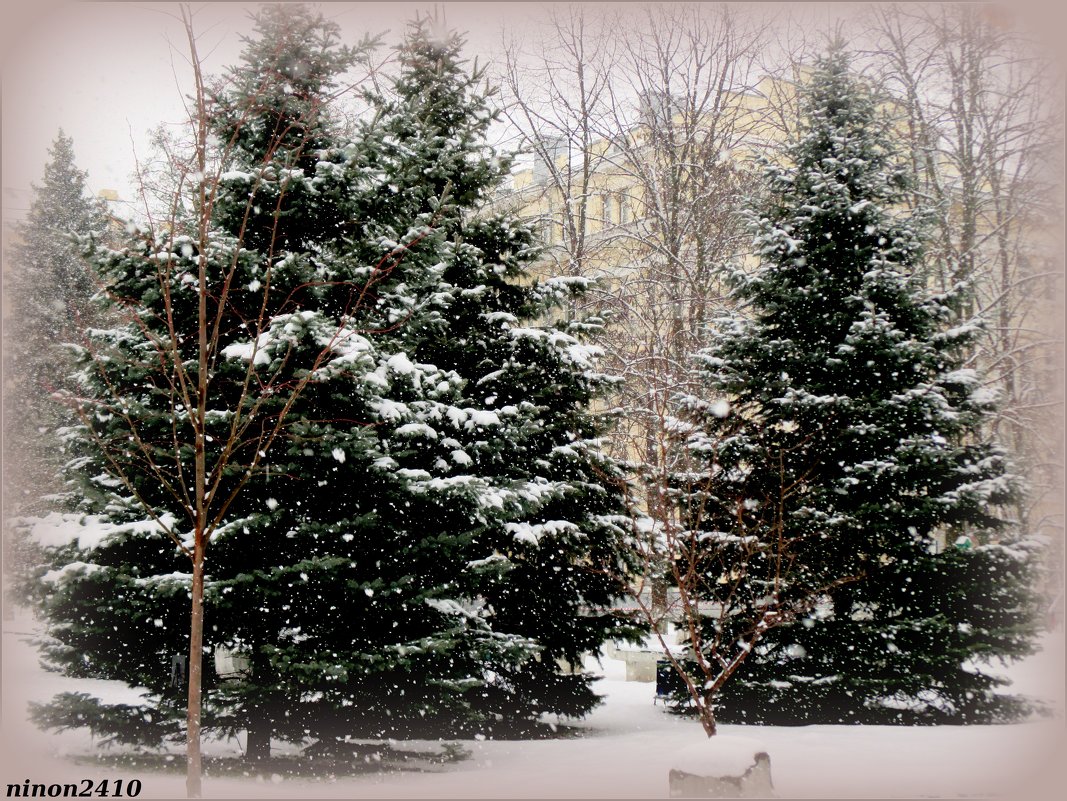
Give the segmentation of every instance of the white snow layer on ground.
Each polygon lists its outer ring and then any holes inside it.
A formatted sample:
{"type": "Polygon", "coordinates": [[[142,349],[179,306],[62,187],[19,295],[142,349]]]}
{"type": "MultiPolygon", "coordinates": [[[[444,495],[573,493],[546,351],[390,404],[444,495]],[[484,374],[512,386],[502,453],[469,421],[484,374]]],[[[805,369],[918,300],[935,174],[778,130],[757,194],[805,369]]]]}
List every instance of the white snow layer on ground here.
{"type": "MultiPolygon", "coordinates": [[[[265,778],[205,777],[204,794],[211,798],[667,798],[669,771],[704,738],[698,721],[669,715],[652,703],[654,685],[624,681],[624,663],[606,658],[602,665],[586,664],[605,677],[597,686],[607,701],[580,724],[584,736],[545,741],[459,741],[471,757],[430,772],[384,772],[320,781],[272,776],[265,778]]],[[[917,727],[869,726],[821,726],[787,727],[722,726],[719,754],[714,739],[706,743],[717,762],[734,758],[732,738],[746,738],[770,752],[775,791],[780,798],[952,797],[975,795],[1044,798],[1049,777],[1063,776],[1064,724],[1062,713],[1055,718],[1010,725],[917,727]]],[[[3,768],[0,784],[73,782],[81,779],[142,780],[141,798],[182,798],[184,794],[184,775],[88,766],[73,761],[94,749],[87,729],[43,734],[26,721],[26,704],[65,690],[83,690],[112,702],[137,700],[137,692],[113,682],[68,679],[43,671],[28,640],[37,627],[23,612],[3,624],[3,768]]],[[[1062,711],[1063,633],[1047,634],[1043,652],[1009,670],[1017,691],[1054,699],[1062,711]]],[[[240,754],[238,742],[206,741],[204,753],[219,756],[240,754]]],[[[412,741],[393,744],[400,749],[437,750],[441,743],[412,741]]],[[[276,742],[275,751],[293,753],[293,749],[276,742]]]]}

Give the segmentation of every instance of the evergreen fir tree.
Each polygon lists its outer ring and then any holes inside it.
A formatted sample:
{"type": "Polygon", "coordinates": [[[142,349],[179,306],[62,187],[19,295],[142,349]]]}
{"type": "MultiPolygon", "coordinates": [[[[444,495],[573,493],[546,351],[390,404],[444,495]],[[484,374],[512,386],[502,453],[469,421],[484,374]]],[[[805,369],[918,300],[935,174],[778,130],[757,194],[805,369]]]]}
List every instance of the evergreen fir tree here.
{"type": "Polygon", "coordinates": [[[90,299],[97,289],[95,279],[81,255],[74,233],[105,232],[108,217],[103,202],[87,193],[86,174],[75,165],[72,139],[60,131],[52,145],[42,184],[34,187],[34,196],[26,218],[15,226],[10,271],[5,271],[5,299],[4,392],[5,447],[4,464],[5,512],[9,515],[40,511],[41,498],[62,488],[56,479],[62,460],[56,429],[70,421],[61,407],[51,400],[52,393],[70,386],[69,374],[74,370],[74,361],[60,343],[76,340],[93,321],[90,299]]]}
{"type": "MultiPolygon", "coordinates": [[[[962,365],[961,351],[975,327],[954,321],[953,296],[931,296],[916,276],[922,255],[921,221],[904,213],[899,202],[905,180],[873,96],[849,72],[847,55],[839,44],[819,62],[805,93],[799,138],[785,150],[787,166],[767,168],[768,196],[753,215],[759,266],[732,274],[740,309],[720,323],[712,345],[700,355],[709,400],[693,402],[702,424],[690,442],[696,459],[711,467],[709,480],[700,486],[702,514],[695,518],[703,530],[739,533],[734,498],[747,498],[752,521],[767,498],[784,498],[782,518],[798,564],[797,582],[810,589],[853,576],[800,620],[770,631],[719,697],[723,722],[866,722],[969,721],[1009,715],[1018,707],[992,692],[999,680],[968,668],[967,661],[1020,656],[1031,651],[1030,545],[1014,538],[996,511],[1021,491],[999,448],[981,438],[981,423],[993,407],[978,375],[962,365]],[[968,551],[955,546],[958,536],[980,543],[968,551]]],[[[749,588],[758,595],[762,577],[754,565],[749,588]]]]}
{"type": "Polygon", "coordinates": [[[420,286],[428,305],[400,329],[414,360],[436,364],[460,377],[462,415],[446,411],[450,425],[434,427],[391,449],[393,455],[425,449],[419,463],[431,487],[440,481],[465,483],[473,476],[485,485],[471,514],[480,524],[473,533],[466,513],[440,522],[441,536],[472,537],[468,546],[476,560],[495,559],[497,568],[478,585],[478,594],[492,610],[492,629],[535,643],[536,660],[493,664],[493,680],[474,696],[475,709],[506,724],[527,724],[543,712],[582,716],[596,704],[589,677],[561,670],[559,659],[576,666],[585,652],[598,652],[605,639],[626,636],[633,629],[605,610],[623,591],[625,521],[620,468],[599,453],[598,424],[587,410],[606,380],[591,371],[595,349],[580,341],[600,324],[595,320],[543,324],[553,308],[567,303],[586,288],[583,281],[565,278],[533,283],[528,270],[538,254],[531,231],[510,219],[479,212],[511,166],[483,145],[492,116],[476,70],[467,74],[460,58],[462,38],[439,31],[435,19],[415,23],[402,53],[402,71],[392,99],[377,99],[385,124],[377,126],[381,168],[395,180],[374,219],[388,223],[380,233],[392,237],[398,220],[434,228],[433,248],[420,244],[402,264],[405,280],[420,286]]]}
{"type": "MultiPolygon", "coordinates": [[[[236,451],[211,498],[231,498],[207,554],[205,649],[232,653],[246,664],[232,677],[205,670],[203,727],[221,733],[248,732],[247,754],[266,756],[271,736],[296,741],[316,738],[327,751],[344,735],[405,737],[491,732],[506,724],[533,725],[542,712],[582,714],[597,701],[586,677],[567,675],[556,659],[572,660],[626,628],[603,610],[622,589],[623,535],[619,470],[596,453],[596,425],[586,409],[599,383],[575,334],[535,323],[573,288],[567,284],[538,285],[525,279],[535,253],[531,231],[478,211],[506,167],[481,144],[489,115],[475,79],[462,73],[458,39],[435,40],[427,21],[416,24],[404,46],[394,100],[373,99],[380,112],[351,144],[330,123],[327,100],[356,53],[337,45],[337,27],[299,5],[262,10],[242,63],[216,98],[215,132],[228,161],[216,185],[209,250],[210,300],[220,321],[208,416],[212,465],[227,446],[236,451]],[[280,419],[285,425],[268,451],[256,432],[280,419]],[[239,419],[254,421],[235,439],[230,432],[239,419]]],[[[119,679],[150,690],[143,707],[105,706],[86,696],[65,696],[36,711],[43,726],[87,725],[122,740],[152,743],[180,733],[182,687],[172,687],[170,659],[188,651],[188,559],[142,509],[181,533],[186,511],[167,490],[166,480],[191,464],[169,372],[157,370],[151,338],[169,313],[187,349],[195,339],[195,267],[200,244],[186,235],[150,231],[121,251],[96,251],[114,297],[134,299],[135,320],[100,335],[109,359],[92,359],[84,378],[91,393],[121,397],[122,412],[81,427],[85,457],[74,467],[88,498],[89,534],[54,546],[35,583],[54,638],[44,649],[49,663],[67,673],[119,679]],[[147,469],[129,440],[128,416],[136,421],[143,443],[171,460],[165,471],[147,469]],[[159,264],[170,265],[165,292],[160,292],[159,264]],[[116,481],[115,453],[130,480],[116,481]],[[108,394],[93,376],[106,371],[108,394]]]]}

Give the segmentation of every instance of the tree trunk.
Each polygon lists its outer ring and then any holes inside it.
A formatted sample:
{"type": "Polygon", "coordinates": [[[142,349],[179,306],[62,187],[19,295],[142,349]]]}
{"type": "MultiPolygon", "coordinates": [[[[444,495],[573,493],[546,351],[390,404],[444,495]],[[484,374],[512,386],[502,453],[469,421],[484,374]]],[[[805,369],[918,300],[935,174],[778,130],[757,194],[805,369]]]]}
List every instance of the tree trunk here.
{"type": "Polygon", "coordinates": [[[258,721],[250,724],[247,734],[246,760],[260,762],[270,759],[271,732],[269,724],[264,721],[258,721]]]}
{"type": "Polygon", "coordinates": [[[260,762],[270,759],[271,728],[270,721],[259,708],[252,708],[249,712],[246,749],[245,756],[248,761],[260,762]]]}
{"type": "Polygon", "coordinates": [[[204,545],[203,539],[198,532],[193,561],[192,597],[188,681],[187,728],[187,798],[199,798],[202,794],[200,736],[203,635],[204,545]]]}
{"type": "Polygon", "coordinates": [[[702,695],[698,706],[698,710],[701,724],[708,738],[714,737],[717,733],[717,723],[714,710],[714,696],[718,690],[712,690],[702,695]]]}

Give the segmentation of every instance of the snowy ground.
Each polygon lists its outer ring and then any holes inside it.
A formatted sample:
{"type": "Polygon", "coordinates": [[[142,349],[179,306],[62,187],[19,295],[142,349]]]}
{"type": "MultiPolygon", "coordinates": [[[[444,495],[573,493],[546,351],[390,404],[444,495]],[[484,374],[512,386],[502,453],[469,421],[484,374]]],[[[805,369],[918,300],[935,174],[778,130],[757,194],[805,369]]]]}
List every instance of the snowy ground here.
{"type": "MultiPolygon", "coordinates": [[[[374,772],[331,780],[218,776],[204,779],[205,796],[218,798],[662,798],[668,796],[667,773],[679,754],[703,737],[697,722],[668,715],[652,703],[653,685],[623,681],[623,663],[610,658],[594,668],[605,676],[598,686],[607,702],[581,724],[583,736],[549,741],[461,741],[470,758],[426,771],[374,772]]],[[[1004,726],[894,727],[828,726],[788,727],[723,726],[722,735],[757,739],[771,755],[774,785],[779,798],[945,797],[1003,795],[1026,798],[1051,796],[1065,758],[1063,714],[1054,719],[1004,726]]],[[[130,690],[109,682],[74,681],[42,672],[26,639],[35,624],[23,615],[3,625],[3,768],[0,784],[73,782],[79,779],[142,780],[141,798],[184,797],[184,779],[180,772],[100,768],[77,761],[94,750],[86,731],[42,734],[25,721],[26,702],[50,698],[55,692],[80,689],[113,700],[136,697],[130,690]]],[[[1010,669],[1016,691],[1052,699],[1063,709],[1063,633],[1046,635],[1044,652],[1010,669]]],[[[208,742],[204,751],[219,756],[241,752],[236,742],[208,742]]],[[[397,748],[435,752],[440,743],[396,743],[397,748]]]]}

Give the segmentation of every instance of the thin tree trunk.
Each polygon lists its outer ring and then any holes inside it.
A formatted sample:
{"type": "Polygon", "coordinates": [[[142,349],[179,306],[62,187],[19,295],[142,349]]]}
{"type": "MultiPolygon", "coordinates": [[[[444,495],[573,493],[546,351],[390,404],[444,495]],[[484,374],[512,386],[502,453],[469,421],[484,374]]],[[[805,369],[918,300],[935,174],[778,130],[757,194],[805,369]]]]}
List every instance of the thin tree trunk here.
{"type": "Polygon", "coordinates": [[[271,723],[259,708],[254,707],[250,711],[247,733],[246,760],[260,762],[270,759],[271,735],[271,723]]]}
{"type": "Polygon", "coordinates": [[[700,710],[700,722],[706,734],[709,738],[714,737],[717,733],[717,724],[712,706],[713,700],[709,697],[704,697],[700,710]]]}
{"type": "Polygon", "coordinates": [[[183,11],[196,82],[197,136],[196,154],[200,178],[198,190],[199,201],[198,284],[198,333],[197,404],[194,421],[195,472],[194,481],[195,515],[191,622],[187,749],[187,797],[198,798],[202,795],[201,729],[204,571],[205,553],[208,539],[207,510],[206,429],[205,425],[208,388],[208,364],[209,360],[206,258],[210,220],[205,181],[207,158],[207,114],[202,72],[192,28],[191,11],[186,7],[183,11]]]}
{"type": "Polygon", "coordinates": [[[187,731],[187,798],[197,798],[202,796],[200,735],[201,723],[201,692],[203,637],[203,627],[204,545],[202,538],[198,536],[194,552],[193,569],[188,682],[187,731]]]}
{"type": "MultiPolygon", "coordinates": [[[[257,698],[251,699],[247,709],[247,738],[245,756],[248,761],[261,762],[270,759],[270,746],[273,727],[269,712],[269,702],[267,694],[260,694],[257,698]]],[[[251,676],[258,677],[258,683],[261,688],[267,686],[270,682],[268,675],[272,678],[270,662],[257,641],[251,645],[250,660],[251,676]]],[[[257,625],[265,625],[267,621],[262,621],[257,625]]]]}

